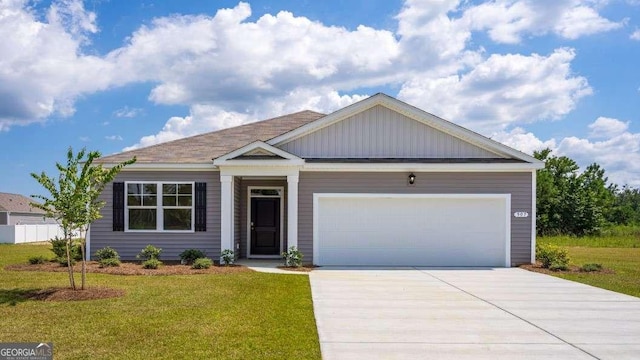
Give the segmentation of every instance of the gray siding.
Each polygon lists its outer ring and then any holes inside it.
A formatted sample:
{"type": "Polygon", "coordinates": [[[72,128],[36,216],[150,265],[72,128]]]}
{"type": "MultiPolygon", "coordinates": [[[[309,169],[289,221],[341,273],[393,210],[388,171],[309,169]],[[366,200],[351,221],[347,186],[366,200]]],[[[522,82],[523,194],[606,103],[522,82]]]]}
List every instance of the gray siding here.
{"type": "MultiPolygon", "coordinates": [[[[9,221],[8,225],[19,225],[42,224],[57,224],[55,220],[49,218],[45,218],[43,214],[21,213],[11,212],[8,217],[9,221]]],[[[1,217],[0,219],[0,225],[2,222],[1,217]]]]}
{"type": "Polygon", "coordinates": [[[136,255],[144,247],[149,244],[162,248],[161,260],[178,260],[178,254],[188,248],[197,248],[205,251],[210,258],[217,259],[220,254],[220,212],[221,208],[220,199],[220,177],[218,172],[145,172],[123,171],[118,176],[115,181],[190,181],[207,183],[207,228],[205,232],[182,233],[162,232],[143,233],[139,232],[112,232],[112,186],[108,184],[100,198],[107,202],[102,212],[103,217],[92,224],[91,229],[91,253],[101,248],[108,246],[115,248],[123,260],[134,260],[136,255]]]}
{"type": "Polygon", "coordinates": [[[0,225],[8,225],[8,216],[7,212],[0,212],[0,225]]]}
{"type": "MultiPolygon", "coordinates": [[[[312,261],[313,251],[313,193],[420,193],[424,194],[435,193],[450,193],[454,194],[481,193],[511,194],[511,212],[520,211],[526,211],[532,214],[531,203],[531,172],[501,173],[416,173],[416,184],[410,187],[407,182],[407,173],[366,173],[344,172],[301,172],[299,186],[299,233],[298,244],[305,257],[305,261],[312,261]]],[[[526,218],[516,218],[511,215],[511,256],[512,266],[530,262],[531,248],[531,216],[526,218]]]]}
{"type": "Polygon", "coordinates": [[[370,109],[339,122],[279,146],[283,150],[304,158],[498,158],[503,157],[440,131],[382,106],[376,106],[370,109]]]}
{"type": "Polygon", "coordinates": [[[240,231],[240,257],[245,258],[247,254],[247,241],[248,237],[247,233],[248,215],[247,210],[248,212],[248,186],[275,186],[284,187],[284,208],[282,209],[284,217],[284,224],[281,230],[283,235],[284,249],[286,249],[287,245],[287,180],[253,180],[248,178],[242,180],[240,199],[240,222],[241,226],[240,231]]]}

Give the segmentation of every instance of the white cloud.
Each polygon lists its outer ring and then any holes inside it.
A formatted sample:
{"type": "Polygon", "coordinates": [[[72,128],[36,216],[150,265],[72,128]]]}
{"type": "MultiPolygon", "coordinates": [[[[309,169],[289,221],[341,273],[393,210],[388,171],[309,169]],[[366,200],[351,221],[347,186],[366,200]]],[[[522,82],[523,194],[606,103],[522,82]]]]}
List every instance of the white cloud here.
{"type": "Polygon", "coordinates": [[[595,121],[588,126],[591,131],[589,136],[592,138],[609,138],[614,137],[623,133],[627,130],[629,126],[629,122],[623,122],[617,119],[604,117],[598,117],[595,121]]]}
{"type": "Polygon", "coordinates": [[[78,96],[107,88],[109,81],[109,65],[99,58],[82,54],[80,46],[86,39],[85,35],[97,31],[94,14],[85,10],[81,1],[54,1],[45,20],[38,19],[26,1],[13,0],[0,2],[0,69],[0,129],[6,129],[14,125],[24,125],[32,122],[43,121],[52,114],[68,116],[74,113],[74,101],[78,96]]]}
{"type": "MultiPolygon", "coordinates": [[[[98,30],[96,14],[86,10],[81,0],[55,0],[49,8],[44,19],[38,17],[25,0],[1,2],[0,35],[4,40],[0,45],[0,53],[5,54],[0,60],[0,102],[0,129],[6,130],[12,125],[44,120],[54,114],[65,116],[73,114],[75,100],[80,96],[126,84],[144,82],[155,84],[148,98],[157,104],[214,105],[230,113],[260,112],[259,108],[281,101],[288,94],[315,88],[343,93],[367,87],[404,85],[405,92],[423,79],[428,82],[438,81],[444,92],[455,93],[461,85],[456,82],[472,78],[476,67],[496,65],[496,57],[485,58],[483,49],[469,46],[474,32],[486,31],[497,42],[517,42],[525,35],[532,36],[553,32],[572,38],[619,27],[621,23],[604,19],[598,12],[599,3],[593,1],[565,0],[554,2],[500,0],[476,5],[456,0],[421,1],[407,0],[397,16],[398,28],[396,33],[360,25],[354,30],[327,25],[284,11],[248,22],[252,9],[244,2],[232,8],[219,10],[213,15],[175,15],[158,18],[141,27],[128,38],[126,44],[102,57],[83,54],[83,49],[98,30]]],[[[576,95],[570,84],[554,106],[576,95]]],[[[547,112],[561,117],[566,111],[555,108],[547,112]]],[[[581,77],[567,76],[567,80],[581,81],[581,77]]]]}
{"type": "Polygon", "coordinates": [[[515,149],[525,153],[531,155],[536,151],[542,150],[546,148],[555,149],[557,148],[555,139],[552,139],[544,141],[539,139],[532,132],[527,132],[523,129],[518,127],[510,131],[502,131],[493,133],[490,137],[494,140],[502,143],[515,149]]]}
{"type": "Polygon", "coordinates": [[[248,4],[242,3],[233,8],[218,10],[215,16],[174,16],[155,19],[150,26],[143,26],[133,34],[125,46],[110,53],[106,58],[117,65],[119,72],[117,81],[152,81],[157,82],[148,99],[159,104],[202,104],[213,103],[230,111],[242,112],[256,104],[269,101],[300,88],[329,86],[346,90],[370,84],[380,84],[397,75],[392,66],[399,54],[398,42],[390,31],[373,29],[362,25],[351,31],[344,28],[324,25],[284,11],[275,15],[265,14],[254,22],[246,21],[252,12],[248,4]]]}
{"type": "Polygon", "coordinates": [[[532,133],[519,128],[506,132],[495,133],[492,138],[509,146],[530,154],[534,151],[549,148],[553,150],[555,155],[562,156],[567,156],[575,160],[583,169],[591,163],[597,163],[605,169],[610,181],[620,185],[627,184],[636,187],[640,186],[640,179],[637,174],[640,173],[640,133],[633,133],[628,131],[627,123],[616,119],[601,117],[588,126],[592,130],[599,128],[605,128],[608,132],[604,133],[597,139],[581,138],[573,136],[557,139],[541,140],[532,133]],[[611,131],[611,124],[614,124],[615,131],[611,131]]]}
{"type": "Polygon", "coordinates": [[[81,136],[80,135],[79,140],[83,142],[88,142],[90,141],[90,137],[86,136],[81,136]]]}
{"type": "Polygon", "coordinates": [[[486,30],[493,41],[504,43],[520,43],[523,36],[531,35],[538,36],[550,33],[569,39],[576,39],[580,37],[621,28],[626,23],[625,19],[615,22],[602,17],[598,12],[599,2],[591,0],[564,0],[550,1],[528,0],[517,1],[511,0],[497,0],[483,3],[479,5],[469,7],[464,13],[461,20],[467,22],[472,30],[486,30]]]}
{"type": "Polygon", "coordinates": [[[461,123],[485,134],[514,125],[549,119],[557,119],[573,110],[578,100],[592,92],[585,78],[572,73],[570,65],[576,53],[570,49],[558,49],[548,56],[535,55],[527,56],[515,54],[499,55],[494,54],[467,73],[437,78],[419,76],[405,83],[399,93],[399,97],[410,103],[456,122],[461,123]]]}
{"type": "Polygon", "coordinates": [[[114,112],[114,115],[119,118],[133,118],[143,113],[143,109],[139,108],[130,108],[127,106],[124,107],[119,109],[114,112]]]}
{"type": "Polygon", "coordinates": [[[636,29],[630,36],[630,39],[640,41],[640,29],[636,29]]]}
{"type": "Polygon", "coordinates": [[[122,136],[118,135],[111,135],[109,136],[105,136],[106,141],[107,140],[114,141],[121,141],[123,140],[122,136]]]}

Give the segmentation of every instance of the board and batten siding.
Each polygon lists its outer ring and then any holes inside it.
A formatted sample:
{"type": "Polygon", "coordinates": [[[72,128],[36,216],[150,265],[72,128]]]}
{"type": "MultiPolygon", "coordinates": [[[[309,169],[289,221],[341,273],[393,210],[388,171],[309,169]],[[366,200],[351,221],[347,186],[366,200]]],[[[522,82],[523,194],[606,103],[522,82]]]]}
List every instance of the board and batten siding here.
{"type": "Polygon", "coordinates": [[[531,216],[524,218],[515,218],[512,212],[525,211],[532,215],[532,176],[530,172],[514,172],[510,173],[494,172],[478,173],[474,172],[436,173],[416,173],[415,185],[409,185],[407,179],[408,173],[390,172],[386,173],[338,172],[301,172],[299,183],[299,222],[298,245],[305,257],[305,262],[313,260],[313,193],[385,193],[396,194],[400,193],[417,194],[511,194],[511,261],[513,266],[531,262],[531,233],[532,227],[531,216]]]}
{"type": "Polygon", "coordinates": [[[282,194],[284,202],[284,208],[280,210],[284,216],[284,224],[280,230],[283,237],[283,252],[287,247],[287,180],[259,180],[247,178],[241,180],[240,207],[240,215],[239,220],[241,225],[240,230],[240,258],[247,258],[248,235],[247,232],[247,224],[250,222],[248,218],[248,187],[284,187],[284,193],[282,194]]]}
{"type": "Polygon", "coordinates": [[[278,146],[279,148],[303,158],[502,158],[502,156],[474,145],[436,129],[382,106],[378,105],[360,113],[314,132],[278,146]]]}
{"type": "Polygon", "coordinates": [[[134,260],[136,255],[148,244],[162,248],[161,260],[179,260],[178,254],[189,247],[204,250],[209,258],[219,259],[221,245],[220,210],[221,212],[220,193],[221,188],[219,172],[186,172],[122,171],[115,180],[116,182],[135,181],[146,181],[207,182],[207,214],[206,231],[202,232],[138,232],[112,231],[112,200],[113,188],[111,184],[106,187],[100,198],[107,203],[101,211],[103,217],[92,224],[90,237],[92,257],[96,250],[108,246],[117,250],[123,260],[134,260]]]}

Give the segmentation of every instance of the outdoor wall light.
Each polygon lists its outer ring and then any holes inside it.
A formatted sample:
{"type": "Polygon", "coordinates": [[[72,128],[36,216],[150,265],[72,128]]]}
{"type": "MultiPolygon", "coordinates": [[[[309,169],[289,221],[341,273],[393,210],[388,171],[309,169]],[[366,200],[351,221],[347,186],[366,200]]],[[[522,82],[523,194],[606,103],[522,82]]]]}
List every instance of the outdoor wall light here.
{"type": "Polygon", "coordinates": [[[415,174],[411,173],[408,177],[409,184],[412,185],[414,184],[416,178],[415,174]]]}

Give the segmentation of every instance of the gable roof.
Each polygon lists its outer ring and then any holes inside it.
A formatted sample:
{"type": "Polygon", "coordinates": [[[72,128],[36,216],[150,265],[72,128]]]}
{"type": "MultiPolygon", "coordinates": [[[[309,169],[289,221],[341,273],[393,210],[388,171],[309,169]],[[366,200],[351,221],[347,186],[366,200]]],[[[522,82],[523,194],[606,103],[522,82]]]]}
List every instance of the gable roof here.
{"type": "Polygon", "coordinates": [[[270,119],[176,140],[147,147],[102,157],[96,160],[97,163],[116,163],[124,161],[136,156],[137,160],[136,164],[153,163],[204,163],[211,164],[213,159],[217,158],[256,141],[266,141],[282,134],[319,119],[326,115],[312,111],[306,110],[295,113],[270,119]]]}
{"type": "Polygon", "coordinates": [[[493,140],[382,93],[379,93],[327,115],[307,110],[287,115],[172,141],[103,157],[95,161],[98,163],[113,164],[125,161],[135,156],[137,161],[133,168],[156,168],[165,165],[172,170],[177,164],[185,168],[201,168],[203,164],[212,164],[213,160],[219,158],[257,142],[270,147],[276,148],[346,119],[376,106],[382,106],[428,126],[452,136],[486,151],[498,155],[497,158],[511,159],[530,164],[535,168],[541,168],[544,163],[526,154],[493,140]]]}
{"type": "Polygon", "coordinates": [[[30,203],[33,202],[30,198],[19,194],[7,193],[0,192],[0,211],[14,212],[23,213],[29,213],[42,214],[45,212],[40,209],[31,206],[30,203]]]}
{"type": "Polygon", "coordinates": [[[539,165],[544,163],[531,156],[444,119],[441,118],[394,98],[382,93],[377,94],[329,114],[318,121],[312,122],[267,141],[268,144],[278,147],[299,138],[346,119],[356,114],[379,105],[397,112],[422,123],[493,153],[500,154],[508,158],[512,158],[526,162],[539,165]]]}

